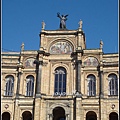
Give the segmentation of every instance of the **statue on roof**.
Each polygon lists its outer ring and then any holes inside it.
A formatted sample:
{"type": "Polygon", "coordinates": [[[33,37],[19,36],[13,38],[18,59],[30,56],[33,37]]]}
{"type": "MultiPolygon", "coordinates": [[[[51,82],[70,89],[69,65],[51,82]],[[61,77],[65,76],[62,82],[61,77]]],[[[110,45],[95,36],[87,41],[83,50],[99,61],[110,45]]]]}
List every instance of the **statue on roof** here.
{"type": "Polygon", "coordinates": [[[42,29],[45,29],[45,25],[46,25],[44,21],[42,21],[42,29]]]}
{"type": "Polygon", "coordinates": [[[67,16],[69,15],[61,15],[60,17],[60,13],[57,13],[57,17],[61,18],[60,19],[60,29],[66,29],[66,25],[65,21],[67,20],[67,16]]]}
{"type": "Polygon", "coordinates": [[[82,25],[83,23],[81,19],[78,24],[79,24],[79,28],[82,29],[82,25]]]}
{"type": "Polygon", "coordinates": [[[100,40],[100,49],[104,48],[103,47],[103,42],[104,41],[100,40]]]}
{"type": "Polygon", "coordinates": [[[21,51],[24,51],[24,43],[22,43],[21,47],[21,51]]]}

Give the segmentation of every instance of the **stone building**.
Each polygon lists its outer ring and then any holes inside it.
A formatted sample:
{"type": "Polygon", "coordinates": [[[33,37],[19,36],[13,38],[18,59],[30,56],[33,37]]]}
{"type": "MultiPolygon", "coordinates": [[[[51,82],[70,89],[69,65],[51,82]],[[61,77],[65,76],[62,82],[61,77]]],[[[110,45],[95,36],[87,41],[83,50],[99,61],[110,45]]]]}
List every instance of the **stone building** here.
{"type": "Polygon", "coordinates": [[[1,112],[2,120],[118,120],[118,53],[103,53],[103,43],[104,42],[100,41],[100,48],[90,49],[86,48],[85,34],[82,29],[82,21],[80,21],[80,25],[77,30],[60,29],[54,30],[45,30],[45,23],[43,22],[41,31],[39,35],[40,37],[40,46],[39,50],[24,50],[24,44],[22,44],[20,52],[2,52],[2,80],[1,92],[2,108],[1,112]]]}

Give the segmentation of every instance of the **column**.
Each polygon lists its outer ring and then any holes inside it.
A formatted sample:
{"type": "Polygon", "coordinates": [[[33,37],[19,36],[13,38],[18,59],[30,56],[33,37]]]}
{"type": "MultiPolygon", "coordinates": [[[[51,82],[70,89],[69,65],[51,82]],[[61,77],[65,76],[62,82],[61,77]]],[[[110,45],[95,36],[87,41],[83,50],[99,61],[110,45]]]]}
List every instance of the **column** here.
{"type": "Polygon", "coordinates": [[[20,120],[23,120],[22,116],[21,118],[20,116],[20,120]]]}
{"type": "Polygon", "coordinates": [[[64,120],[69,120],[69,114],[66,114],[66,119],[64,120]]]}
{"type": "Polygon", "coordinates": [[[99,112],[100,110],[99,115],[99,119],[102,120],[103,120],[104,116],[104,112],[102,106],[103,108],[103,99],[102,98],[104,97],[103,90],[103,71],[101,67],[100,70],[99,74],[100,80],[100,87],[99,100],[99,112]]]}
{"type": "Polygon", "coordinates": [[[36,97],[40,97],[41,95],[40,90],[41,92],[41,77],[42,67],[43,61],[35,60],[34,62],[36,65],[37,70],[36,73],[37,71],[36,78],[36,97]]]}
{"type": "Polygon", "coordinates": [[[100,71],[100,96],[102,99],[104,94],[103,93],[103,71],[100,71]]]}
{"type": "Polygon", "coordinates": [[[48,114],[49,119],[47,120],[53,120],[53,114],[48,114]]]}
{"type": "Polygon", "coordinates": [[[16,94],[16,98],[20,97],[19,96],[20,84],[20,80],[22,72],[18,70],[18,76],[17,87],[16,94]]]}
{"type": "Polygon", "coordinates": [[[82,34],[80,32],[78,35],[78,43],[77,50],[81,50],[82,48],[82,34]]]}
{"type": "Polygon", "coordinates": [[[81,60],[77,60],[77,64],[76,73],[76,86],[77,94],[76,92],[77,97],[81,97],[81,65],[82,61],[81,60]]]}

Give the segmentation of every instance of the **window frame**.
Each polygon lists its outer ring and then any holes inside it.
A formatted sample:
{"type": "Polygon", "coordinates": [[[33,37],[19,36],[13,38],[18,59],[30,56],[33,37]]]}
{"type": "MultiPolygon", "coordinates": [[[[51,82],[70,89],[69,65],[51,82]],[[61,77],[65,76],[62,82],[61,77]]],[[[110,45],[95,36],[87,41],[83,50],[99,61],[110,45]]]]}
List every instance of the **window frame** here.
{"type": "Polygon", "coordinates": [[[28,75],[26,78],[26,89],[25,96],[28,97],[33,97],[34,93],[34,76],[32,75],[28,75]]]}
{"type": "Polygon", "coordinates": [[[67,72],[65,68],[63,67],[58,67],[55,69],[54,78],[54,96],[66,96],[66,84],[67,76],[67,72]]]}
{"type": "Polygon", "coordinates": [[[117,75],[112,73],[113,74],[109,74],[108,77],[108,93],[109,91],[108,95],[111,96],[118,96],[118,79],[117,75]]]}
{"type": "Polygon", "coordinates": [[[5,78],[5,89],[4,96],[7,96],[12,97],[14,94],[14,76],[10,75],[7,75],[5,78]]]}
{"type": "Polygon", "coordinates": [[[96,95],[96,77],[92,74],[91,74],[87,76],[87,90],[88,94],[86,94],[90,97],[95,97],[96,95]]]}

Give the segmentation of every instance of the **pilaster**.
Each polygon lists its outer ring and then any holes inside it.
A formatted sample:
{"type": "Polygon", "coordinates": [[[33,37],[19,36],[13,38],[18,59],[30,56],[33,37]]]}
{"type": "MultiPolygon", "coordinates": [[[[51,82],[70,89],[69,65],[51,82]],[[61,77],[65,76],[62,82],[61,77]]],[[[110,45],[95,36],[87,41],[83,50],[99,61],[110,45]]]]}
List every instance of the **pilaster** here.
{"type": "Polygon", "coordinates": [[[15,99],[14,106],[14,115],[13,113],[14,117],[14,120],[19,120],[19,111],[18,113],[19,109],[19,105],[18,107],[19,100],[17,99],[15,99]]]}
{"type": "Polygon", "coordinates": [[[41,90],[42,89],[41,86],[42,72],[43,60],[43,56],[48,56],[49,54],[50,53],[46,53],[46,52],[42,50],[38,50],[38,52],[35,62],[34,60],[34,64],[36,64],[36,88],[35,95],[35,99],[34,103],[35,101],[34,111],[35,115],[34,113],[34,120],[38,120],[42,119],[39,117],[43,116],[41,114],[41,109],[42,111],[41,106],[42,102],[41,104],[42,99],[41,90]]]}
{"type": "Polygon", "coordinates": [[[40,98],[36,98],[35,101],[34,112],[35,110],[34,115],[34,120],[40,120],[40,116],[41,106],[41,99],[40,98]]]}
{"type": "Polygon", "coordinates": [[[83,112],[82,107],[82,98],[77,98],[76,96],[76,120],[82,120],[83,119],[82,116],[83,112]]]}
{"type": "Polygon", "coordinates": [[[20,85],[21,77],[23,73],[23,69],[24,69],[22,62],[20,62],[17,66],[17,72],[18,70],[17,77],[17,87],[16,94],[16,98],[18,98],[20,93],[20,85]]]}

